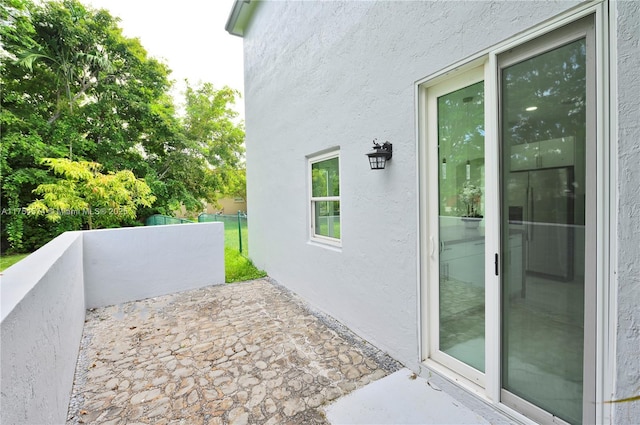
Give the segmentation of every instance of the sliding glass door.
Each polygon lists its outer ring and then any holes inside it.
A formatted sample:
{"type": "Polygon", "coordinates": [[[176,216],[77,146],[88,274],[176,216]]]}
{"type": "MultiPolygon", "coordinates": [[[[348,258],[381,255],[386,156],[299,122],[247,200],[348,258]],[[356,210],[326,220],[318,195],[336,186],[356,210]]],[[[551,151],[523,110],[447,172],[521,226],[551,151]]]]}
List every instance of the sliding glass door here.
{"type": "Polygon", "coordinates": [[[502,53],[489,62],[428,86],[425,91],[427,155],[421,180],[425,186],[423,208],[427,230],[424,237],[428,296],[426,321],[428,357],[454,375],[497,402],[542,423],[591,423],[595,417],[595,394],[596,216],[595,59],[593,17],[587,17],[502,53]]]}
{"type": "Polygon", "coordinates": [[[530,404],[568,423],[582,423],[585,386],[585,296],[595,284],[594,278],[585,275],[585,256],[588,250],[584,233],[590,229],[586,206],[593,193],[586,176],[594,170],[588,166],[593,136],[587,129],[593,98],[593,76],[589,70],[588,25],[583,24],[574,31],[565,31],[501,56],[500,86],[501,122],[501,232],[503,265],[502,282],[502,398],[505,403],[527,411],[525,405],[530,404]]]}

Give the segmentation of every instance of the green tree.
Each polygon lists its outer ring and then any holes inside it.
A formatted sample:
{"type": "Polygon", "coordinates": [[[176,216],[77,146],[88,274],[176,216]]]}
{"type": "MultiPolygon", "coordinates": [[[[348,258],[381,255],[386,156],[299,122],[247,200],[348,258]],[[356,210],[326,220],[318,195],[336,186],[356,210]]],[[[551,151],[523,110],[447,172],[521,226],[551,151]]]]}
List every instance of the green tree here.
{"type": "Polygon", "coordinates": [[[219,169],[237,168],[242,161],[244,150],[242,146],[244,140],[244,131],[242,125],[234,122],[238,114],[230,107],[235,103],[235,99],[239,92],[226,86],[221,89],[217,89],[210,83],[204,83],[194,88],[187,83],[187,87],[185,95],[186,103],[185,107],[186,115],[183,120],[186,136],[197,143],[203,155],[212,167],[219,169]]]}
{"type": "Polygon", "coordinates": [[[141,206],[150,206],[155,200],[148,185],[142,180],[136,178],[132,172],[128,170],[105,174],[100,173],[101,165],[94,162],[47,158],[41,161],[60,177],[57,181],[40,185],[33,191],[43,197],[31,203],[27,209],[28,214],[43,215],[50,221],[59,222],[64,215],[79,215],[89,229],[97,228],[116,227],[126,222],[135,220],[137,208],[141,206]]]}
{"type": "Polygon", "coordinates": [[[240,168],[229,174],[229,179],[228,183],[222,192],[222,195],[232,197],[240,197],[246,199],[246,168],[240,168]]]}
{"type": "MultiPolygon", "coordinates": [[[[0,206],[15,212],[36,200],[35,190],[39,185],[56,183],[56,179],[42,163],[42,158],[61,158],[100,163],[105,174],[129,170],[138,178],[143,178],[157,199],[152,206],[138,206],[138,222],[153,213],[170,214],[183,204],[193,211],[199,211],[203,202],[215,200],[216,195],[234,184],[238,167],[242,167],[244,131],[230,107],[238,93],[228,88],[216,90],[210,84],[188,89],[185,117],[179,117],[170,93],[170,70],[167,65],[149,56],[138,40],[124,37],[116,19],[106,11],[87,8],[76,0],[49,1],[21,0],[0,0],[0,81],[2,85],[0,116],[0,206]]],[[[3,252],[8,247],[17,252],[36,249],[63,231],[78,229],[81,225],[79,217],[65,216],[54,222],[37,215],[12,214],[3,216],[0,222],[3,252]]]]}
{"type": "MultiPolygon", "coordinates": [[[[40,184],[52,182],[53,177],[41,163],[42,158],[68,157],[72,151],[74,159],[101,163],[107,173],[129,168],[138,177],[152,177],[149,165],[145,163],[143,143],[152,143],[162,146],[158,139],[173,139],[175,131],[181,131],[167,92],[171,86],[168,67],[147,55],[138,40],[123,37],[116,20],[105,11],[89,10],[76,1],[35,3],[29,0],[3,0],[0,4],[0,34],[2,42],[0,66],[1,83],[0,136],[1,142],[0,169],[1,207],[15,212],[35,199],[33,191],[40,184]]],[[[32,250],[64,231],[78,228],[77,218],[64,216],[59,222],[43,221],[41,217],[12,214],[1,220],[3,251],[9,246],[15,251],[32,250]]]]}
{"type": "Polygon", "coordinates": [[[56,87],[56,109],[48,120],[49,124],[57,119],[66,107],[72,112],[74,103],[80,100],[91,87],[97,86],[102,78],[109,75],[113,68],[107,52],[102,45],[96,42],[95,33],[99,33],[101,22],[106,16],[99,13],[92,17],[81,4],[73,1],[65,1],[61,4],[51,2],[41,9],[33,8],[33,19],[37,22],[47,22],[48,25],[34,25],[35,37],[40,41],[31,48],[27,48],[20,52],[17,62],[32,72],[34,62],[40,60],[49,62],[49,69],[53,74],[56,87]]]}
{"type": "Polygon", "coordinates": [[[171,141],[164,150],[149,150],[147,159],[156,174],[157,182],[152,185],[154,191],[166,191],[172,211],[178,209],[182,203],[189,212],[201,212],[205,202],[214,203],[219,195],[233,191],[243,191],[244,179],[242,172],[244,153],[244,131],[242,123],[236,123],[237,114],[232,107],[239,92],[227,87],[218,90],[210,83],[204,83],[194,87],[188,83],[185,95],[185,116],[180,120],[181,128],[180,137],[171,141]]]}

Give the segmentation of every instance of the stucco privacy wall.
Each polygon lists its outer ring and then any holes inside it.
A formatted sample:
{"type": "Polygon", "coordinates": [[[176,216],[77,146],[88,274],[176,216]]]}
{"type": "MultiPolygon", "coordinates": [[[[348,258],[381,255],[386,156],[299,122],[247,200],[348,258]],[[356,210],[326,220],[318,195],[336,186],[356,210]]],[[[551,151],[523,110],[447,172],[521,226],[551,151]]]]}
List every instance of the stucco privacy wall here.
{"type": "MultiPolygon", "coordinates": [[[[616,355],[617,369],[614,399],[623,399],[640,395],[640,260],[639,256],[640,238],[640,197],[638,190],[640,183],[640,78],[640,2],[633,1],[612,2],[617,28],[617,88],[612,88],[618,99],[618,128],[616,132],[618,139],[618,193],[617,239],[618,249],[617,280],[617,304],[616,355]]],[[[640,417],[640,402],[614,403],[614,423],[637,423],[640,417]]]]}
{"type": "Polygon", "coordinates": [[[26,258],[4,271],[0,285],[1,315],[1,391],[0,424],[54,424],[65,423],[86,308],[136,300],[224,282],[224,236],[222,223],[204,223],[190,225],[160,226],[65,233],[26,258]]]}
{"type": "Polygon", "coordinates": [[[200,223],[102,230],[87,232],[84,236],[84,258],[86,306],[91,308],[115,304],[193,289],[214,284],[224,283],[224,223],[200,223]]]}
{"type": "Polygon", "coordinates": [[[410,367],[417,368],[418,356],[418,232],[417,215],[416,109],[415,82],[548,19],[578,4],[568,1],[482,2],[417,2],[379,1],[375,2],[260,2],[244,36],[246,113],[247,173],[252,259],[270,275],[410,367]],[[325,248],[309,242],[308,174],[306,156],[334,147],[340,147],[342,249],[325,248]],[[373,138],[393,143],[393,158],[384,171],[370,171],[365,155],[373,138]]]}
{"type": "Polygon", "coordinates": [[[82,234],[78,232],[69,232],[58,237],[28,257],[4,271],[0,287],[2,308],[1,337],[1,392],[0,423],[5,424],[59,424],[65,422],[74,375],[75,366],[85,317],[82,254],[82,234]]]}

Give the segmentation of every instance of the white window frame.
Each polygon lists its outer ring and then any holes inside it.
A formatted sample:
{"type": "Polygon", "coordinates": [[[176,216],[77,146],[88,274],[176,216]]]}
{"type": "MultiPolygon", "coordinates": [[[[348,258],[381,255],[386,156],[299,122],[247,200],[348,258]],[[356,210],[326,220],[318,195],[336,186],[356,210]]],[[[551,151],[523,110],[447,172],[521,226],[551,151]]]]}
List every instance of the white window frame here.
{"type": "Polygon", "coordinates": [[[341,168],[340,153],[339,149],[332,149],[332,150],[310,156],[308,156],[308,161],[307,174],[308,178],[309,220],[309,227],[310,231],[309,236],[309,241],[340,248],[342,245],[342,215],[339,216],[340,237],[338,238],[320,235],[316,233],[315,213],[316,203],[330,201],[337,201],[341,203],[341,196],[314,197],[313,192],[312,165],[318,163],[338,157],[338,167],[339,185],[342,186],[341,177],[341,168]]]}

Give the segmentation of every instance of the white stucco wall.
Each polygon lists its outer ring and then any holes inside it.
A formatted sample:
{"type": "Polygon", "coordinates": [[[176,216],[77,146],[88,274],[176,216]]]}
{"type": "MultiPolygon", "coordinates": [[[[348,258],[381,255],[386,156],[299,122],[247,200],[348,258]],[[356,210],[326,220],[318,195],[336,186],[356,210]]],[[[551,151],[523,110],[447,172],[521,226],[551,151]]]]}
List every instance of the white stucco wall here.
{"type": "Polygon", "coordinates": [[[3,272],[0,283],[1,321],[1,375],[0,424],[65,424],[85,315],[85,309],[137,300],[224,282],[224,225],[220,223],[202,223],[202,224],[113,229],[82,232],[67,232],[3,272]]]}
{"type": "Polygon", "coordinates": [[[3,272],[0,288],[2,311],[1,334],[1,391],[0,424],[61,424],[66,422],[68,404],[73,382],[75,366],[85,317],[82,254],[82,234],[78,232],[69,232],[55,239],[36,252],[3,272]]]}
{"type": "MultiPolygon", "coordinates": [[[[615,90],[618,100],[617,110],[618,114],[618,151],[617,155],[618,167],[617,231],[618,259],[616,270],[617,278],[617,302],[616,353],[617,368],[614,399],[618,400],[640,395],[640,197],[637,192],[640,185],[640,69],[640,1],[619,1],[613,3],[617,28],[617,86],[615,90]]],[[[640,401],[614,404],[613,423],[638,423],[640,419],[640,401]]]]}
{"type": "Polygon", "coordinates": [[[522,2],[378,2],[261,2],[244,37],[248,200],[251,254],[256,265],[266,270],[270,275],[410,367],[418,366],[418,245],[415,82],[537,24],[579,3],[566,1],[522,2]],[[309,243],[307,155],[336,146],[340,147],[342,249],[334,250],[309,243]],[[374,139],[393,142],[393,158],[385,171],[370,171],[365,155],[374,139]]]}
{"type": "Polygon", "coordinates": [[[224,283],[224,223],[199,223],[131,228],[99,230],[84,233],[84,254],[86,306],[90,308],[110,305],[193,289],[209,285],[224,283]]]}

